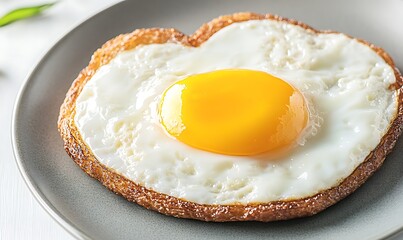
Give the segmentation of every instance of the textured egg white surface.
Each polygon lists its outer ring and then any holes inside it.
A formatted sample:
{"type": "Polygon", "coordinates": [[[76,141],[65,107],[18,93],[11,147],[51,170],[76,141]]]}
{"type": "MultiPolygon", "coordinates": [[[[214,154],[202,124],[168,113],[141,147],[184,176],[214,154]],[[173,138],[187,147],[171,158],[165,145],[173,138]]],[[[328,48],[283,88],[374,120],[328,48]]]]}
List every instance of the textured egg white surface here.
{"type": "Polygon", "coordinates": [[[387,89],[395,80],[393,70],[370,48],[341,34],[315,34],[300,27],[270,20],[235,23],[221,30],[198,48],[187,47],[173,43],[146,45],[119,54],[109,64],[102,66],[86,85],[77,100],[75,122],[84,140],[101,163],[139,184],[156,191],[176,197],[203,204],[222,204],[263,202],[307,197],[338,184],[354,170],[380,141],[396,113],[396,93],[387,89]],[[239,68],[265,71],[290,83],[302,92],[309,105],[310,124],[296,147],[283,155],[274,157],[269,154],[255,156],[239,157],[216,154],[192,148],[176,140],[165,132],[159,121],[158,105],[165,89],[175,82],[193,74],[228,68],[239,68]]]}

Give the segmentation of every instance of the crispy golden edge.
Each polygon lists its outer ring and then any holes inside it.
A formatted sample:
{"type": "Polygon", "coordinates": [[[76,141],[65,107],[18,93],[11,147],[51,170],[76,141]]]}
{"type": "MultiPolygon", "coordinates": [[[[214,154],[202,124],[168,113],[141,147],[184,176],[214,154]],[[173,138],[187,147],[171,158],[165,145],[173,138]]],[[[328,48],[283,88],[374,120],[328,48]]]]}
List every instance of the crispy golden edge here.
{"type": "Polygon", "coordinates": [[[269,14],[263,15],[252,13],[237,13],[232,15],[219,17],[202,26],[192,36],[186,36],[182,33],[173,29],[140,29],[128,34],[120,35],[106,43],[94,53],[88,66],[82,70],[71,86],[61,107],[58,123],[58,128],[64,142],[64,148],[74,161],[88,174],[98,180],[109,189],[131,201],[147,208],[164,214],[182,218],[189,218],[207,221],[271,221],[288,219],[313,215],[336,203],[354,191],[366,181],[382,164],[386,156],[392,149],[402,131],[403,116],[402,93],[403,78],[390,57],[384,50],[363,40],[358,40],[372,49],[388,63],[394,70],[397,82],[391,87],[398,92],[398,109],[397,114],[389,129],[379,144],[353,172],[337,186],[307,198],[285,201],[276,201],[258,204],[238,205],[218,205],[198,204],[153,191],[135,183],[101,164],[86,145],[80,135],[74,123],[75,107],[75,102],[83,87],[101,66],[106,64],[120,52],[134,48],[139,45],[158,43],[174,42],[185,45],[196,47],[206,41],[216,32],[228,25],[233,23],[255,19],[269,19],[281,21],[300,26],[315,33],[322,34],[330,33],[316,30],[300,22],[293,20],[269,14]]]}

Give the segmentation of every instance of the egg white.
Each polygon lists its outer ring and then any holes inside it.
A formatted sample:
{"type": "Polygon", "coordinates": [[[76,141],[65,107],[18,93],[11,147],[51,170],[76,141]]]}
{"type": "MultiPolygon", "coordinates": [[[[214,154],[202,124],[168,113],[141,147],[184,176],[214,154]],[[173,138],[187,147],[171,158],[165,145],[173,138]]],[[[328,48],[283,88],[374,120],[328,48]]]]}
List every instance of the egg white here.
{"type": "Polygon", "coordinates": [[[86,85],[77,100],[75,122],[83,139],[101,163],[143,186],[161,193],[202,204],[215,204],[254,203],[307,197],[337,185],[355,169],[378,144],[396,114],[397,104],[397,94],[387,88],[396,80],[392,69],[385,61],[366,45],[340,34],[315,34],[298,26],[270,20],[257,20],[233,24],[219,31],[197,49],[172,43],[145,45],[119,54],[109,64],[102,66],[86,85]],[[308,103],[310,121],[306,130],[299,140],[299,145],[284,155],[274,158],[268,154],[254,156],[238,157],[216,154],[192,148],[167,135],[159,121],[158,105],[165,89],[175,82],[193,74],[229,68],[238,68],[265,71],[290,83],[302,92],[308,103]]]}

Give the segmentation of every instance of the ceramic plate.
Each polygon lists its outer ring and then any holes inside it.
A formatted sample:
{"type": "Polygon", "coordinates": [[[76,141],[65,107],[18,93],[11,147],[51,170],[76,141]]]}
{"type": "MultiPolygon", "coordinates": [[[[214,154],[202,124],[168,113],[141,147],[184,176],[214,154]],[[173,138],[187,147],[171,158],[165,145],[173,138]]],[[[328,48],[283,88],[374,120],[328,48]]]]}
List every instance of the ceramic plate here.
{"type": "Polygon", "coordinates": [[[210,223],[169,217],[147,210],[116,195],[88,176],[73,162],[65,152],[56,125],[59,108],[70,85],[81,69],[86,66],[92,53],[107,40],[121,33],[130,32],[137,28],[160,27],[174,27],[188,34],[194,31],[202,24],[220,15],[242,11],[252,11],[260,13],[272,13],[300,20],[318,29],[330,29],[346,33],[356,37],[365,39],[384,48],[395,60],[398,67],[403,71],[403,27],[402,0],[379,1],[375,0],[336,1],[310,0],[306,1],[296,0],[273,1],[253,0],[194,0],[150,0],[122,2],[96,15],[78,26],[59,41],[46,55],[29,76],[19,95],[15,108],[12,130],[15,156],[22,175],[34,195],[51,216],[77,238],[84,239],[230,239],[374,239],[390,237],[401,238],[395,235],[403,228],[403,161],[403,140],[399,141],[393,153],[389,155],[384,165],[367,183],[346,199],[315,216],[302,219],[269,223],[249,222],[223,223],[210,223]]]}

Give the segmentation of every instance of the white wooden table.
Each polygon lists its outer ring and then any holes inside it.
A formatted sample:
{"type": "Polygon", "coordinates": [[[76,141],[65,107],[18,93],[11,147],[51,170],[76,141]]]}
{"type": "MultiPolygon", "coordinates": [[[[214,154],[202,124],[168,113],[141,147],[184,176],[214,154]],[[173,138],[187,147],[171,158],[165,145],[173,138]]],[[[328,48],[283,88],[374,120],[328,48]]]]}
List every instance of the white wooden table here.
{"type": "MultiPolygon", "coordinates": [[[[10,134],[11,119],[14,101],[18,91],[30,70],[34,67],[44,53],[62,36],[79,23],[99,11],[119,1],[120,0],[59,0],[57,4],[40,16],[11,24],[0,29],[0,132],[0,240],[59,239],[73,239],[73,237],[53,220],[36,201],[28,189],[19,173],[13,157],[10,134]]],[[[23,6],[28,6],[42,3],[53,2],[54,0],[7,0],[1,0],[0,5],[0,16],[12,9],[23,6]]]]}

